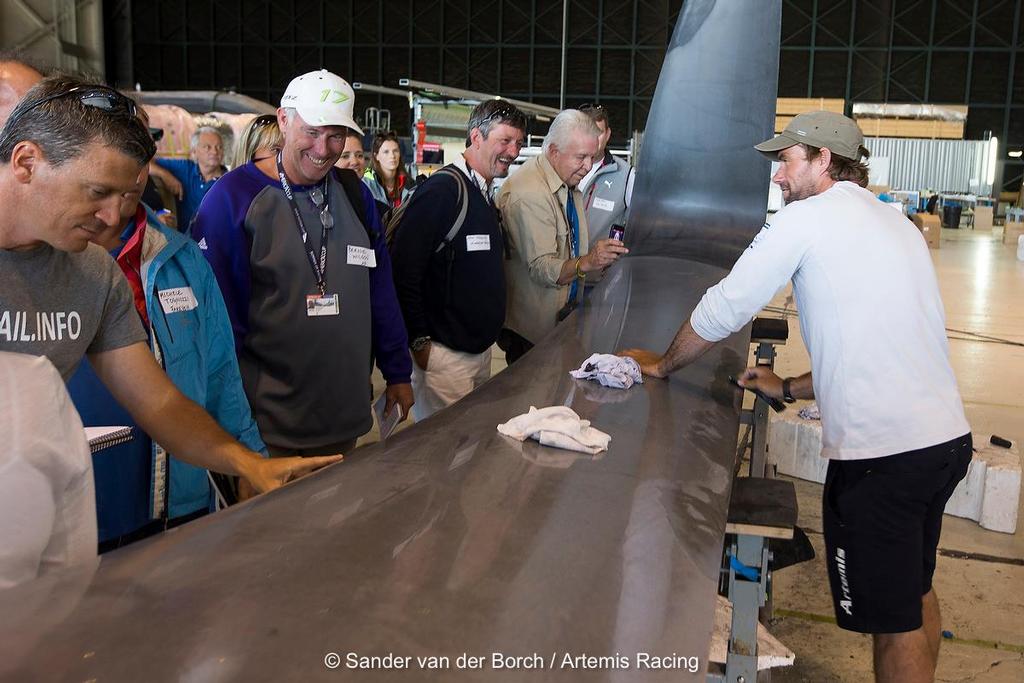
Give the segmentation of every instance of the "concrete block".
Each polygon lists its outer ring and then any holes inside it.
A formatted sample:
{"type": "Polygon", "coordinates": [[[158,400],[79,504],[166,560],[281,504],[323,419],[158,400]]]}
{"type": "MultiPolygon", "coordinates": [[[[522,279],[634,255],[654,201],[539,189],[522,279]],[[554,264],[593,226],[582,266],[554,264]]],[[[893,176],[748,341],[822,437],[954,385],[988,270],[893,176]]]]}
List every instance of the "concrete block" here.
{"type": "Polygon", "coordinates": [[[818,483],[824,483],[829,460],[821,457],[821,423],[817,420],[805,420],[799,417],[798,411],[802,404],[795,404],[782,413],[770,413],[769,444],[768,461],[777,465],[779,473],[818,483]]]}
{"type": "Polygon", "coordinates": [[[983,528],[1012,534],[1016,531],[1021,488],[1021,461],[1017,442],[1013,443],[1010,450],[989,444],[989,435],[974,435],[975,453],[966,477],[961,481],[947,505],[944,513],[977,521],[983,528]]]}
{"type": "MultiPolygon", "coordinates": [[[[946,514],[974,520],[987,529],[1012,534],[1016,531],[1021,490],[1021,459],[1016,442],[1008,449],[991,445],[987,435],[974,435],[975,454],[967,474],[954,492],[945,509],[946,514]]],[[[794,407],[781,413],[770,413],[768,462],[776,464],[779,473],[809,481],[824,483],[829,460],[821,457],[821,421],[801,419],[794,407]]]]}

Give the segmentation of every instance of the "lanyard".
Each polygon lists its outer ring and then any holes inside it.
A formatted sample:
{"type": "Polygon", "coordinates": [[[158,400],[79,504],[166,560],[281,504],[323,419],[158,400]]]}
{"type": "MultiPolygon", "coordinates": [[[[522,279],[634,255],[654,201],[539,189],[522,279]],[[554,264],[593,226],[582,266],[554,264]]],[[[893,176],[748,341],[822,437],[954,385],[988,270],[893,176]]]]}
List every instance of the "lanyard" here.
{"type": "MultiPolygon", "coordinates": [[[[299,208],[283,168],[281,153],[279,151],[276,161],[279,178],[284,192],[292,209],[296,225],[321,296],[326,296],[327,240],[328,227],[324,222],[322,226],[319,260],[309,238],[299,208]]],[[[327,201],[327,194],[328,188],[325,176],[323,188],[324,200],[327,201]]]]}
{"type": "Polygon", "coordinates": [[[466,164],[468,178],[478,192],[482,194],[490,207],[495,209],[493,199],[489,191],[481,187],[476,176],[476,172],[466,164]]]}
{"type": "MultiPolygon", "coordinates": [[[[578,257],[580,249],[579,228],[579,222],[574,200],[573,195],[573,189],[567,187],[566,217],[570,230],[570,255],[574,260],[578,257]]],[[[578,296],[580,279],[574,277],[570,286],[569,299],[570,302],[575,302],[578,296]]]]}
{"type": "Polygon", "coordinates": [[[567,223],[570,229],[570,255],[572,259],[578,256],[580,247],[579,240],[579,226],[574,199],[572,195],[573,190],[567,187],[566,217],[567,223]]]}

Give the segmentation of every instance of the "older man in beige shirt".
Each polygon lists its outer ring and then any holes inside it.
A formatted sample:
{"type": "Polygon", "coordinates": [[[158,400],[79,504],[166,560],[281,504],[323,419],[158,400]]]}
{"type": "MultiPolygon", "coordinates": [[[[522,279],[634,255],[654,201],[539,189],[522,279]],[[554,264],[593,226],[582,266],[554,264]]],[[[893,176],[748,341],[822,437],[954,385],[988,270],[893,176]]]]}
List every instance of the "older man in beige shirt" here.
{"type": "Polygon", "coordinates": [[[508,294],[506,321],[498,340],[509,364],[514,362],[550,331],[570,311],[583,293],[583,282],[587,274],[602,271],[628,251],[620,240],[600,239],[588,253],[581,253],[590,242],[581,193],[575,188],[591,169],[598,147],[599,130],[588,115],[577,110],[564,110],[554,120],[544,141],[542,154],[526,162],[504,185],[497,201],[509,240],[510,254],[505,263],[508,294]]]}

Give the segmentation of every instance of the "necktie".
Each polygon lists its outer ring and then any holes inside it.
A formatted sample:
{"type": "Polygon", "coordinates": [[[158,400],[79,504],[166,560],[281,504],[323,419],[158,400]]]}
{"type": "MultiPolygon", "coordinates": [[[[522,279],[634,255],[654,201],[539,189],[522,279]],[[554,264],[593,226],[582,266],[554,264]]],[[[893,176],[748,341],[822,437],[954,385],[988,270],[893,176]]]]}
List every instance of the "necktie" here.
{"type": "MultiPolygon", "coordinates": [[[[580,244],[579,241],[579,223],[573,196],[573,189],[567,188],[566,212],[568,224],[570,228],[571,250],[570,257],[576,259],[579,255],[580,244]]],[[[570,288],[569,301],[575,301],[577,297],[578,291],[579,279],[574,277],[570,288]]]]}

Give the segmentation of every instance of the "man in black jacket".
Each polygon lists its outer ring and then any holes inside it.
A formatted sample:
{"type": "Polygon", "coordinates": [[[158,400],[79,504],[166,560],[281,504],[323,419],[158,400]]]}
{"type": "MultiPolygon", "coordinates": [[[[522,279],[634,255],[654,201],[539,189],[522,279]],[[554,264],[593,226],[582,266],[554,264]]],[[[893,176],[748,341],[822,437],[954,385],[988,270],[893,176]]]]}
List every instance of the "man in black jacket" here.
{"type": "Polygon", "coordinates": [[[413,416],[419,421],[463,397],[490,377],[491,351],[505,318],[506,289],[503,265],[505,243],[492,196],[494,178],[505,177],[524,143],[526,118],[516,107],[499,99],[478,104],[469,119],[465,153],[441,172],[436,173],[417,189],[396,230],[392,245],[392,262],[396,288],[411,342],[414,364],[412,381],[415,398],[413,416]],[[464,218],[459,226],[464,194],[469,197],[464,218]]]}

